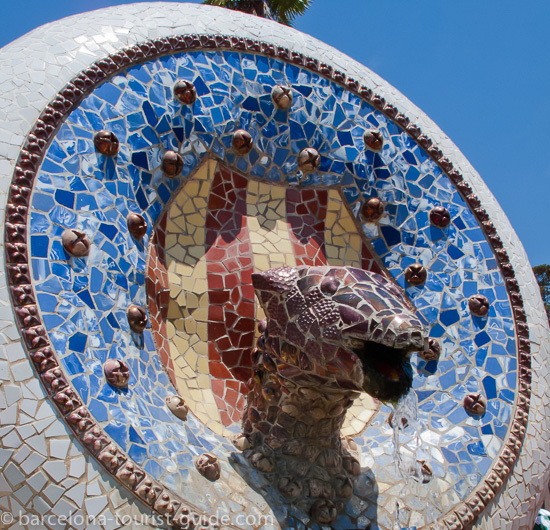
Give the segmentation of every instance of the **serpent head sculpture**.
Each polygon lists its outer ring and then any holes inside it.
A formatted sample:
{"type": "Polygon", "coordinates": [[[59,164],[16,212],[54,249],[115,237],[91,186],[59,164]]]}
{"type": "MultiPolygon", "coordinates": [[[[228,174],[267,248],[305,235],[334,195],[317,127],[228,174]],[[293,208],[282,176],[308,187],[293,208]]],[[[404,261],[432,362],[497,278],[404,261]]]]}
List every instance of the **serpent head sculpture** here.
{"type": "Polygon", "coordinates": [[[412,383],[412,372],[409,360],[409,353],[427,348],[427,336],[421,323],[411,310],[399,288],[381,275],[352,267],[283,267],[252,275],[252,281],[267,318],[259,324],[261,335],[253,354],[256,370],[251,381],[243,422],[243,434],[235,441],[256,468],[267,473],[284,496],[307,508],[319,523],[330,523],[337,515],[341,504],[353,494],[353,477],[361,472],[359,463],[350,451],[341,444],[340,431],[347,410],[362,391],[384,401],[395,401],[408,392],[412,383]]]}

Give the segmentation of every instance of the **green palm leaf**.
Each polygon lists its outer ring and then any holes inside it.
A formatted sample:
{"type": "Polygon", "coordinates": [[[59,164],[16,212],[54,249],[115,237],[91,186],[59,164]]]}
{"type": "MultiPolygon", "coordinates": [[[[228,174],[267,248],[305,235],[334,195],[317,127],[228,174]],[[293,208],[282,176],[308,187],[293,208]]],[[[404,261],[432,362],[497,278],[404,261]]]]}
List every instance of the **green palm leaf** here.
{"type": "Polygon", "coordinates": [[[291,25],[296,17],[303,15],[310,6],[313,0],[204,0],[203,4],[218,6],[233,10],[237,10],[263,17],[271,18],[285,25],[291,25]]]}

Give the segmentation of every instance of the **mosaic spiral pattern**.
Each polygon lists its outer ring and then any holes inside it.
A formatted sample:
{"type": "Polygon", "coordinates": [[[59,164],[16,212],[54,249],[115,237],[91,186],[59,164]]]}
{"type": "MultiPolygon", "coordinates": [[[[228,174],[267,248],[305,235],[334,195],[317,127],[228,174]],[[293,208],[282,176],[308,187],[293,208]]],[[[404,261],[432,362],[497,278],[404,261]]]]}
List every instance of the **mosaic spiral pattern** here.
{"type": "MultiPolygon", "coordinates": [[[[180,183],[163,178],[159,168],[164,149],[179,150],[185,160],[183,176],[190,176],[203,158],[212,154],[238,171],[253,178],[291,186],[339,186],[358,223],[363,202],[376,194],[385,202],[387,215],[378,223],[364,223],[361,228],[386,269],[406,288],[402,273],[410,263],[422,262],[429,272],[425,286],[405,289],[434,336],[443,340],[444,352],[437,368],[418,360],[416,385],[422,419],[439,437],[430,442],[433,457],[447,463],[441,474],[458,487],[458,500],[464,500],[488,472],[492,473],[463,508],[446,519],[467,524],[500,487],[520,447],[528,405],[529,360],[519,292],[498,237],[471,191],[431,142],[392,107],[340,73],[260,43],[231,42],[227,39],[189,37],[144,44],[103,61],[74,80],[42,115],[20,157],[12,185],[6,225],[7,253],[12,291],[26,343],[40,372],[56,366],[50,342],[64,367],[68,381],[56,374],[42,378],[62,412],[70,416],[78,409],[83,413],[68,420],[80,436],[93,438],[93,421],[86,421],[86,408],[117,444],[152,477],[175,491],[186,482],[191,455],[206,449],[225,457],[232,448],[191,418],[186,427],[173,423],[162,402],[173,389],[161,366],[149,331],[141,338],[129,335],[124,310],[131,303],[145,304],[145,247],[129,238],[124,220],[129,211],[141,213],[152,227],[180,183]],[[282,60],[249,53],[198,51],[153,59],[114,76],[71,109],[96,83],[134,60],[191,47],[231,46],[271,55],[277,53],[282,60]],[[129,393],[115,392],[102,381],[101,364],[108,358],[124,358],[132,370],[129,393]],[[93,243],[89,258],[68,261],[60,239],[65,228],[78,228],[86,232],[93,243]],[[106,128],[116,133],[122,145],[116,161],[95,155],[92,132],[106,128]],[[171,88],[178,77],[194,81],[199,97],[191,115],[171,98],[171,88]],[[487,416],[474,422],[459,405],[465,392],[483,389],[489,400],[487,416]],[[290,114],[280,115],[269,102],[271,87],[280,82],[293,87],[295,98],[290,114]],[[255,147],[247,157],[238,157],[230,150],[231,132],[240,127],[251,131],[255,147]],[[311,145],[321,153],[321,169],[308,175],[297,172],[296,154],[311,145]],[[469,295],[482,292],[492,304],[488,319],[472,319],[466,308],[469,295]],[[382,153],[365,152],[361,144],[364,129],[374,125],[383,132],[386,142],[382,153]],[[444,204],[452,214],[452,225],[444,231],[428,224],[429,208],[444,204]],[[490,245],[463,196],[483,223],[490,245]],[[30,215],[29,238],[24,230],[28,206],[30,215]],[[319,71],[322,75],[284,61],[290,60],[319,71]],[[517,346],[522,367],[518,384],[517,346]],[[501,452],[501,457],[491,471],[492,460],[501,452]],[[59,130],[54,127],[72,110],[59,130]],[[512,406],[519,390],[518,409],[512,406]]],[[[390,435],[376,422],[357,441],[373,450],[386,448],[390,435]]],[[[109,445],[98,457],[114,473],[127,458],[109,445]]]]}

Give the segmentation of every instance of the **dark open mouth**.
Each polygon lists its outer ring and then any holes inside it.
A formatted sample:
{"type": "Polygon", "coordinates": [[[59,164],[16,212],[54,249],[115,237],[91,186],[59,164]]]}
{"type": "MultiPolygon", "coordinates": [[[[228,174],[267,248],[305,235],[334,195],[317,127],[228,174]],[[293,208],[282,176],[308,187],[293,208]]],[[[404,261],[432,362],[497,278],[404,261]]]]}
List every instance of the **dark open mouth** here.
{"type": "Polygon", "coordinates": [[[353,339],[349,342],[352,350],[362,363],[364,375],[363,391],[382,401],[396,401],[408,392],[412,384],[412,368],[409,361],[410,352],[406,350],[393,348],[374,342],[353,339]]]}

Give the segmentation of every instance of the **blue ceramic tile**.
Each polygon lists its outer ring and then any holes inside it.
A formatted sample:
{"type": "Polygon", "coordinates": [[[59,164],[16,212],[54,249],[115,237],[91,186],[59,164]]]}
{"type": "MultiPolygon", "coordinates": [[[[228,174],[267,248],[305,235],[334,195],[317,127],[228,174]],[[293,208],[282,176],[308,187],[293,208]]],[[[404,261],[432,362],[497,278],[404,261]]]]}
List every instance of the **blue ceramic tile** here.
{"type": "MultiPolygon", "coordinates": [[[[463,429],[464,439],[442,448],[449,475],[456,477],[458,495],[465,496],[469,490],[463,476],[481,477],[492,460],[487,456],[480,435],[495,435],[499,441],[506,437],[517,385],[516,343],[509,301],[491,249],[459,192],[411,138],[369,105],[322,77],[270,58],[233,52],[199,52],[169,56],[133,67],[102,84],[73,111],[49,147],[34,187],[30,211],[30,251],[37,301],[52,342],[74,384],[96,419],[131,457],[162,482],[183,488],[167,469],[170,462],[177,462],[185,479],[192,455],[205,450],[229,454],[231,447],[190,415],[186,426],[176,422],[163,406],[163,396],[176,393],[158,359],[150,332],[145,332],[140,342],[129,331],[123,304],[146,302],[144,274],[147,244],[136,242],[128,235],[125,218],[129,211],[141,213],[152,227],[182,180],[164,178],[159,168],[164,148],[179,149],[184,159],[183,178],[191,173],[210,151],[230,165],[263,180],[290,185],[343,186],[343,195],[361,225],[360,208],[369,197],[380,196],[386,204],[386,216],[380,230],[368,222],[363,228],[380,260],[404,288],[403,269],[418,260],[429,266],[429,278],[424,286],[406,289],[433,336],[443,339],[444,349],[440,363],[417,362],[415,385],[426,427],[443,435],[456,425],[463,429]],[[130,390],[118,391],[104,383],[101,365],[107,357],[125,358],[132,368],[130,390]],[[487,422],[466,429],[469,418],[461,407],[460,398],[465,391],[484,391],[489,400],[487,422]],[[68,258],[59,241],[64,228],[85,229],[93,244],[89,257],[81,259],[68,258]],[[113,130],[122,142],[118,157],[110,159],[94,153],[93,134],[99,129],[113,130]],[[177,77],[194,81],[200,99],[190,108],[174,104],[170,89],[177,77]],[[306,175],[297,174],[296,154],[309,145],[319,148],[322,159],[321,171],[306,175]],[[230,148],[231,133],[237,126],[250,129],[256,146],[248,157],[236,157],[230,148]],[[293,85],[295,104],[289,112],[275,110],[267,93],[277,83],[293,85]],[[382,153],[365,152],[361,133],[366,126],[380,127],[386,143],[382,153]],[[491,312],[486,319],[471,318],[465,300],[480,291],[491,300],[491,312]],[[452,225],[443,231],[430,225],[428,211],[441,204],[451,211],[452,225]]],[[[378,418],[356,441],[362,447],[387,447],[392,435],[378,418]]],[[[347,525],[345,517],[337,522],[343,529],[347,525]]]]}

